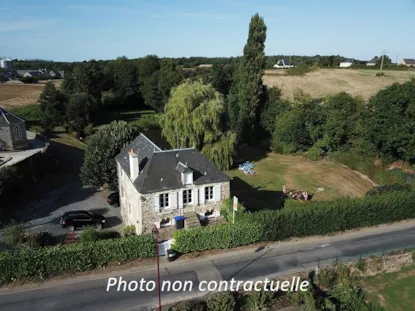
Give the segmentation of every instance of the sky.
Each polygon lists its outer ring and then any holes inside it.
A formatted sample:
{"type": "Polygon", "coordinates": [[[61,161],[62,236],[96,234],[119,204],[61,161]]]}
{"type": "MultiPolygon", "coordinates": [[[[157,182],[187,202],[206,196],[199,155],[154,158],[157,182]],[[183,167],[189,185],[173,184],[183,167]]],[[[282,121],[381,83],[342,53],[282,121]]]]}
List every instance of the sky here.
{"type": "Polygon", "coordinates": [[[161,57],[188,57],[192,56],[225,57],[242,55],[247,38],[249,22],[252,15],[258,13],[264,18],[267,29],[265,54],[270,55],[338,55],[367,61],[385,49],[392,62],[404,58],[415,58],[415,0],[278,0],[169,0],[70,0],[0,0],[0,55],[20,59],[44,59],[58,61],[80,61],[92,59],[113,59],[120,56],[136,58],[151,54],[161,57]]]}

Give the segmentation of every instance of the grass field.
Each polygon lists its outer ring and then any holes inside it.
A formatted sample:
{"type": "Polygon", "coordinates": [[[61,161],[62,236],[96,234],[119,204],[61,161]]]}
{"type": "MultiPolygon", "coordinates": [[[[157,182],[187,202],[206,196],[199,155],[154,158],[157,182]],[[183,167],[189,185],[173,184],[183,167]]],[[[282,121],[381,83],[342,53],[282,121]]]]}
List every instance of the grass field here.
{"type": "Polygon", "coordinates": [[[384,273],[371,277],[367,277],[362,280],[363,287],[368,293],[368,298],[370,301],[377,302],[387,310],[400,311],[413,311],[415,307],[415,266],[404,268],[401,271],[392,273],[384,273]]]}
{"type": "MultiPolygon", "coordinates": [[[[0,107],[8,109],[34,104],[37,102],[38,98],[44,87],[45,83],[40,83],[38,84],[0,84],[0,107]]],[[[55,80],[56,85],[59,87],[62,80],[55,80]]]]}
{"type": "Polygon", "coordinates": [[[249,209],[265,208],[270,209],[277,208],[281,200],[282,185],[287,185],[288,190],[306,190],[315,195],[311,200],[325,200],[343,196],[361,197],[373,186],[371,182],[363,178],[357,173],[345,167],[330,161],[320,161],[316,162],[310,161],[301,156],[294,156],[271,153],[259,155],[259,151],[252,150],[244,153],[246,159],[251,161],[255,166],[256,176],[245,175],[243,172],[236,168],[226,173],[234,179],[231,182],[232,195],[236,195],[249,209]],[[317,192],[318,188],[323,188],[323,191],[317,192]]]}
{"type": "Polygon", "coordinates": [[[377,71],[373,70],[332,69],[320,69],[316,71],[309,73],[304,76],[284,76],[284,71],[278,70],[266,70],[264,78],[264,83],[269,86],[277,86],[281,88],[284,97],[292,98],[295,91],[299,88],[308,93],[313,97],[323,97],[327,95],[344,91],[353,95],[360,95],[366,100],[377,93],[379,90],[396,82],[402,83],[408,81],[411,76],[415,76],[415,71],[384,71],[386,77],[375,77],[377,71]]]}

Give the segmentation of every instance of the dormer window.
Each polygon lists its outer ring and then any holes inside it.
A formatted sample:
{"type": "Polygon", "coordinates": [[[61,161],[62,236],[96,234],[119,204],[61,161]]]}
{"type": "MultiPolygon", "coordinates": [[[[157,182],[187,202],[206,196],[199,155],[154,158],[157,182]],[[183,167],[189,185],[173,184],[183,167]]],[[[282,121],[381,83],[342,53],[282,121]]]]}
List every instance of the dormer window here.
{"type": "Polygon", "coordinates": [[[180,161],[177,165],[176,169],[181,173],[181,180],[183,185],[189,185],[193,184],[193,170],[191,169],[186,165],[181,162],[180,161]]]}

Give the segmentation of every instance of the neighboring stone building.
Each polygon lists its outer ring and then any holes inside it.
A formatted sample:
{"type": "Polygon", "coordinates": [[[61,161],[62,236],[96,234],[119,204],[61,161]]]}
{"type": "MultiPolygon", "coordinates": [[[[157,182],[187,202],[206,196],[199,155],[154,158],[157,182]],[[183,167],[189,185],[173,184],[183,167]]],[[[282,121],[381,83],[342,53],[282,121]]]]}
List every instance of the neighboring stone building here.
{"type": "Polygon", "coordinates": [[[222,201],[230,197],[230,178],[219,169],[205,157],[193,148],[170,150],[163,150],[141,133],[131,144],[124,148],[116,158],[120,197],[121,215],[126,225],[135,225],[137,233],[149,232],[155,223],[159,228],[174,225],[174,216],[184,216],[194,213],[204,217],[215,217],[220,215],[220,208],[222,201]]]}
{"type": "Polygon", "coordinates": [[[415,66],[415,59],[402,59],[399,63],[399,65],[411,66],[415,66]]]}
{"type": "Polygon", "coordinates": [[[0,150],[23,150],[28,148],[28,140],[27,138],[25,121],[19,117],[15,115],[0,107],[0,150]]]}

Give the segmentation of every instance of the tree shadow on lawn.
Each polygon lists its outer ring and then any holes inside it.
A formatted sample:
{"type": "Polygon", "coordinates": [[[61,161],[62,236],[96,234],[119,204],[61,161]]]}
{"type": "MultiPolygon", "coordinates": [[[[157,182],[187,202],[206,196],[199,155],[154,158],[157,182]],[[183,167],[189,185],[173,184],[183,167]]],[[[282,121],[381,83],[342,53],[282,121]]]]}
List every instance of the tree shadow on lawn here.
{"type": "Polygon", "coordinates": [[[271,151],[262,148],[256,147],[251,147],[247,145],[242,145],[237,149],[236,154],[234,157],[233,162],[232,168],[238,168],[239,164],[243,164],[247,161],[253,162],[254,161],[259,161],[267,157],[267,154],[271,151]]]}
{"type": "Polygon", "coordinates": [[[273,210],[282,208],[284,201],[283,195],[282,191],[261,190],[261,187],[253,187],[238,177],[233,177],[231,181],[231,196],[236,196],[241,203],[246,207],[246,209],[252,212],[262,210],[273,210]]]}

